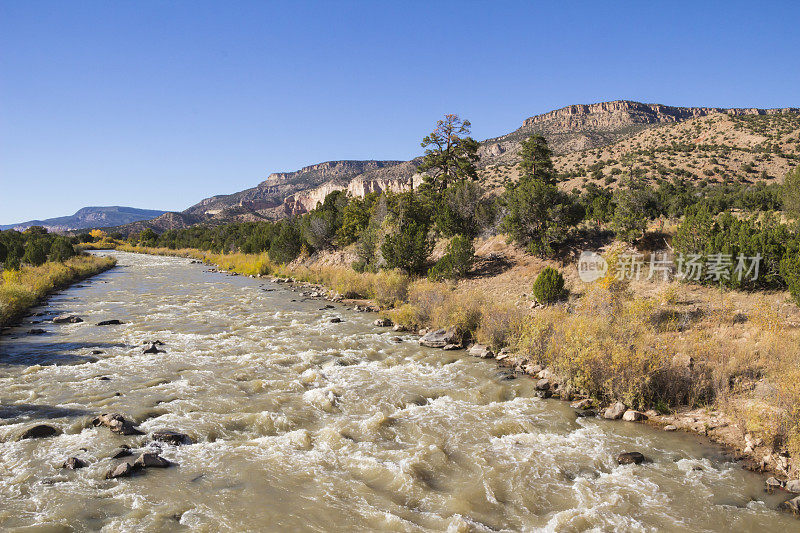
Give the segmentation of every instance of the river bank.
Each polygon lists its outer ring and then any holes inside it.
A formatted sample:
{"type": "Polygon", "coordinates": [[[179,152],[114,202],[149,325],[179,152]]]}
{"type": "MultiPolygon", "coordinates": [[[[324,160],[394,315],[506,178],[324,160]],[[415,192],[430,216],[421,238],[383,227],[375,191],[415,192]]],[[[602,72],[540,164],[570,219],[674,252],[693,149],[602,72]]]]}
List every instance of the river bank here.
{"type": "Polygon", "coordinates": [[[90,255],[80,255],[69,259],[61,263],[49,262],[39,266],[23,266],[20,270],[4,271],[0,280],[0,328],[6,327],[16,322],[31,308],[41,302],[54,292],[65,288],[73,284],[111,268],[116,264],[116,259],[109,257],[101,257],[90,255]]]}

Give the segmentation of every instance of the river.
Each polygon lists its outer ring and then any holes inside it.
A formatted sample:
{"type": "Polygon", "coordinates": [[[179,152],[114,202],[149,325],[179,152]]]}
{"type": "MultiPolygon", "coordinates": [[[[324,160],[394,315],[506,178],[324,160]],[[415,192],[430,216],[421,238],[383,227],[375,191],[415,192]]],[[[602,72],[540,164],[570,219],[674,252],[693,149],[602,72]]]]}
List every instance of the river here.
{"type": "Polygon", "coordinates": [[[119,266],[52,297],[40,310],[50,315],[30,318],[0,338],[0,530],[39,525],[38,531],[495,531],[795,531],[800,522],[774,509],[787,495],[766,495],[762,478],[726,461],[718,449],[689,435],[659,431],[643,425],[577,417],[565,402],[536,399],[531,378],[512,379],[492,361],[420,347],[415,338],[372,326],[375,315],[305,299],[282,284],[212,272],[186,259],[115,253],[119,266]],[[187,433],[195,443],[181,446],[162,445],[162,455],[178,465],[129,478],[106,481],[104,474],[122,460],[109,458],[122,443],[137,448],[149,446],[148,436],[120,436],[89,424],[92,417],[105,412],[121,412],[147,432],[166,428],[187,433]],[[17,440],[22,431],[37,423],[51,424],[64,432],[52,438],[17,440]],[[642,451],[652,462],[618,467],[615,457],[624,451],[642,451]],[[46,318],[64,312],[84,317],[80,324],[53,324],[46,318]],[[163,340],[166,354],[143,354],[143,340],[163,340]],[[73,471],[59,468],[72,455],[87,461],[88,467],[73,471]],[[124,325],[98,327],[97,321],[119,318],[124,325]],[[45,335],[27,335],[32,326],[47,330],[45,335]]]}

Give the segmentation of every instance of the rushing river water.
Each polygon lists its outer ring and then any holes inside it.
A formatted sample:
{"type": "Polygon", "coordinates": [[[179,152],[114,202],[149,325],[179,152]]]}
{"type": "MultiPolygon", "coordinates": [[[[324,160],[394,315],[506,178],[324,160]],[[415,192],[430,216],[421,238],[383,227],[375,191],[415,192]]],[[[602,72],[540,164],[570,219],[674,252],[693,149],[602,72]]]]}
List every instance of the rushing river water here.
{"type": "Polygon", "coordinates": [[[773,509],[784,497],[764,494],[763,479],[723,460],[718,451],[686,435],[653,430],[644,425],[580,418],[563,402],[535,399],[530,378],[510,379],[491,361],[420,347],[410,334],[397,344],[394,333],[371,325],[376,315],[355,313],[342,306],[321,310],[322,302],[306,300],[283,285],[211,272],[185,259],[117,254],[119,266],[53,297],[43,311],[81,315],[84,323],[58,325],[32,317],[0,338],[0,530],[40,524],[42,531],[300,531],[791,531],[800,529],[800,522],[773,509]],[[119,480],[104,480],[104,474],[122,460],[109,458],[120,445],[147,446],[148,436],[123,437],[90,425],[91,417],[104,412],[122,412],[145,430],[170,429],[189,433],[195,444],[163,447],[162,455],[178,465],[119,480]],[[37,423],[48,423],[64,431],[54,438],[17,440],[22,431],[37,423]],[[617,466],[615,456],[624,451],[641,451],[653,461],[642,465],[617,466]],[[166,342],[164,354],[143,354],[141,343],[148,338],[166,342]],[[72,455],[84,459],[89,466],[72,472],[59,466],[72,455]],[[125,324],[98,328],[95,322],[117,318],[125,324]],[[46,335],[26,335],[31,326],[46,329],[46,335]]]}

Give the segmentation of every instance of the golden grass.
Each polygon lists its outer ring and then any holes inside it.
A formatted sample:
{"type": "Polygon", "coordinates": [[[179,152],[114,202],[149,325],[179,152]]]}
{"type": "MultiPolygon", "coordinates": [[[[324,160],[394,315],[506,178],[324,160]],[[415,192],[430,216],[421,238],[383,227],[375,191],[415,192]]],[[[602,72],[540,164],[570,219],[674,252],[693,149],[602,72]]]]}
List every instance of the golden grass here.
{"type": "Polygon", "coordinates": [[[65,287],[70,284],[113,267],[116,263],[115,259],[108,257],[98,257],[87,255],[80,255],[69,259],[63,263],[49,262],[37,267],[24,266],[19,270],[11,270],[3,271],[0,280],[0,325],[7,325],[17,320],[30,308],[51,292],[65,287]]]}

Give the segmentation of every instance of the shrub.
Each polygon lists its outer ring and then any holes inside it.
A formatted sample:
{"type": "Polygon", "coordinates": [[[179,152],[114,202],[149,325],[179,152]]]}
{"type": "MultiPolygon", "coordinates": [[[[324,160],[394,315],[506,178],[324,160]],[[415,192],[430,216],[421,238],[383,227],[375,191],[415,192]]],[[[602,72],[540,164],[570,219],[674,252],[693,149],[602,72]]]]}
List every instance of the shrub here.
{"type": "Polygon", "coordinates": [[[540,304],[551,304],[563,298],[566,294],[564,286],[564,279],[561,273],[552,267],[545,267],[539,274],[536,279],[533,286],[533,292],[536,299],[540,304]]]}
{"type": "Polygon", "coordinates": [[[446,249],[446,253],[429,271],[429,278],[436,281],[444,279],[457,279],[465,277],[471,269],[474,261],[474,248],[470,238],[462,235],[457,235],[451,239],[446,249]]]}
{"type": "Polygon", "coordinates": [[[379,306],[386,308],[395,306],[405,301],[408,295],[408,289],[410,281],[408,276],[398,271],[383,271],[375,276],[373,288],[374,297],[379,306]]]}
{"type": "Polygon", "coordinates": [[[22,262],[35,266],[41,265],[47,261],[47,256],[49,249],[47,240],[43,238],[34,237],[29,239],[24,246],[24,254],[22,258],[22,262]]]}
{"type": "Polygon", "coordinates": [[[787,253],[781,262],[780,267],[781,276],[787,285],[791,295],[796,303],[800,306],[800,255],[787,253]]]}
{"type": "Polygon", "coordinates": [[[281,229],[277,236],[272,242],[269,251],[269,258],[274,262],[280,264],[286,264],[291,262],[299,255],[302,245],[300,232],[292,220],[288,220],[281,224],[281,229]]]}
{"type": "Polygon", "coordinates": [[[62,262],[76,255],[74,247],[66,237],[58,237],[53,240],[53,242],[50,248],[49,258],[53,261],[62,262]]]}
{"type": "Polygon", "coordinates": [[[783,192],[782,197],[784,210],[788,216],[796,219],[800,218],[800,164],[787,174],[783,186],[783,192]]]}
{"type": "Polygon", "coordinates": [[[480,323],[475,334],[476,341],[489,346],[496,351],[510,344],[511,340],[518,336],[518,331],[525,316],[525,312],[514,304],[505,303],[492,305],[483,312],[480,323]]]}
{"type": "Polygon", "coordinates": [[[433,249],[434,243],[428,232],[428,226],[410,220],[403,222],[395,233],[386,236],[381,246],[381,252],[388,268],[392,269],[397,268],[411,274],[423,272],[429,256],[433,249]]]}
{"type": "Polygon", "coordinates": [[[453,292],[437,307],[433,309],[432,323],[434,327],[440,328],[454,327],[464,343],[473,339],[481,321],[485,301],[482,294],[476,291],[466,293],[453,292]]]}

